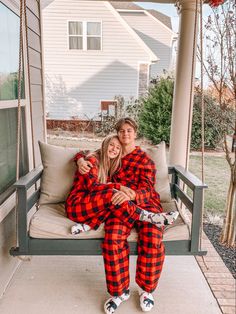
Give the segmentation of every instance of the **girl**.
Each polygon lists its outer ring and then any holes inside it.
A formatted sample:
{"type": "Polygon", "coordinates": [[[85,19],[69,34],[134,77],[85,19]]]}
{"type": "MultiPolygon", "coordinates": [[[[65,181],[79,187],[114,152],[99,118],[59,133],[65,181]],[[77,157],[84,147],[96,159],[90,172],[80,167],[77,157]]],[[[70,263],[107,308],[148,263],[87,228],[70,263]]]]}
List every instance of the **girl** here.
{"type": "MultiPolygon", "coordinates": [[[[90,162],[90,171],[82,175],[78,170],[76,171],[73,185],[70,193],[67,198],[65,206],[68,218],[78,223],[71,227],[71,234],[77,234],[92,229],[96,230],[110,215],[119,219],[129,227],[132,227],[135,221],[140,220],[145,220],[160,227],[171,224],[178,216],[178,212],[162,213],[152,213],[138,207],[135,203],[130,201],[129,195],[132,190],[118,183],[109,183],[116,171],[120,170],[121,164],[122,148],[117,135],[110,135],[103,140],[101,148],[88,156],[86,160],[90,162]],[[112,202],[112,196],[118,191],[122,191],[126,200],[120,204],[112,202]]],[[[77,160],[82,154],[78,153],[73,160],[77,160]]]]}

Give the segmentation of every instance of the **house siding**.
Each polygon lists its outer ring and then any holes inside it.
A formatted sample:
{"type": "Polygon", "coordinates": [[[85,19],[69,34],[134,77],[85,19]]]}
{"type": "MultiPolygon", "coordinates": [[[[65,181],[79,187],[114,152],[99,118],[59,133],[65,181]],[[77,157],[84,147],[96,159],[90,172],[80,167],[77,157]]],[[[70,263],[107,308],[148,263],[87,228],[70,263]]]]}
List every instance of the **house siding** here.
{"type": "Polygon", "coordinates": [[[29,89],[32,105],[32,122],[33,130],[32,130],[34,150],[35,152],[35,166],[41,164],[41,161],[38,143],[39,140],[44,141],[46,137],[45,122],[44,104],[43,85],[43,81],[42,50],[42,46],[41,27],[40,18],[41,20],[40,11],[40,0],[27,0],[27,13],[28,35],[28,49],[29,57],[30,79],[30,91],[29,89]]]}
{"type": "MultiPolygon", "coordinates": [[[[30,72],[32,76],[30,87],[31,92],[33,128],[34,139],[35,157],[36,165],[40,165],[41,160],[38,148],[38,140],[45,140],[45,135],[43,101],[42,71],[41,44],[40,17],[39,1],[35,0],[27,0],[27,15],[28,21],[29,43],[29,56],[30,72]]],[[[10,213],[0,222],[0,297],[2,296],[14,272],[19,264],[19,260],[10,256],[9,253],[9,249],[16,244],[16,230],[14,202],[8,200],[6,207],[6,211],[10,213]]],[[[5,5],[19,14],[19,0],[9,0],[7,1],[2,1],[5,5]]],[[[27,121],[27,125],[29,125],[31,121],[27,121]]],[[[33,145],[29,141],[28,145],[33,145]]],[[[2,216],[1,212],[0,218],[2,216]]]]}
{"type": "Polygon", "coordinates": [[[144,49],[113,14],[111,9],[107,6],[105,2],[91,1],[76,1],[56,0],[44,8],[43,13],[43,23],[44,45],[45,52],[44,57],[46,88],[46,101],[48,117],[52,119],[69,119],[74,116],[83,119],[97,117],[100,110],[100,100],[105,99],[112,99],[117,95],[121,95],[126,98],[138,96],[138,74],[139,62],[148,62],[150,58],[148,54],[144,49]],[[102,51],[91,51],[69,50],[68,45],[67,24],[69,20],[88,21],[102,21],[102,51]]]}
{"type": "Polygon", "coordinates": [[[168,70],[169,72],[172,58],[172,44],[173,32],[167,29],[167,27],[153,17],[151,17],[144,12],[120,12],[120,14],[124,20],[125,20],[150,48],[158,57],[160,60],[156,64],[152,64],[150,68],[150,77],[155,77],[163,73],[163,70],[168,70]]]}

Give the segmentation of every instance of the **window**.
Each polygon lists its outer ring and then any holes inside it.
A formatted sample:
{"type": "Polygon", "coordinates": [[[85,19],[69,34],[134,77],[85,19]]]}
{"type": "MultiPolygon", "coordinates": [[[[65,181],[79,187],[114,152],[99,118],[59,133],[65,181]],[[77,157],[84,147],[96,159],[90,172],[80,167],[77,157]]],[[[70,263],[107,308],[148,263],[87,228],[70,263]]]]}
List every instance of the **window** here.
{"type": "MultiPolygon", "coordinates": [[[[16,141],[17,131],[18,79],[19,47],[19,17],[4,5],[0,2],[0,43],[1,41],[0,50],[0,204],[6,200],[14,190],[12,186],[16,178],[16,141]]],[[[26,103],[25,96],[24,76],[21,83],[22,113],[21,125],[20,170],[20,175],[25,175],[28,171],[28,159],[25,122],[25,107],[26,103]]]]}
{"type": "Polygon", "coordinates": [[[83,23],[81,22],[69,22],[69,48],[72,49],[83,49],[83,23]]]}
{"type": "Polygon", "coordinates": [[[70,20],[68,24],[69,38],[69,48],[70,50],[74,49],[79,50],[101,50],[101,22],[71,21],[70,20]]]}

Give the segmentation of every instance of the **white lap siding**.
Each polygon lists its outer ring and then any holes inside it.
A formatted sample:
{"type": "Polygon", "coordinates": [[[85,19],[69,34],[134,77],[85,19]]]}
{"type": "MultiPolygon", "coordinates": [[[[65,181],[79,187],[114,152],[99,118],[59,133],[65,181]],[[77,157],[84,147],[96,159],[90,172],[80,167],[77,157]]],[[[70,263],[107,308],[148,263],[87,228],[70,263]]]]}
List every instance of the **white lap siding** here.
{"type": "Polygon", "coordinates": [[[114,99],[114,96],[121,95],[126,98],[138,96],[138,76],[139,62],[149,62],[150,58],[148,54],[127,29],[115,16],[109,6],[105,2],[93,1],[76,1],[56,0],[44,8],[43,13],[44,54],[46,85],[46,106],[49,118],[56,119],[69,119],[74,116],[81,118],[97,116],[100,110],[100,100],[105,99],[114,99]],[[102,21],[102,51],[94,51],[68,50],[68,44],[67,25],[69,20],[74,21],[102,21]]]}
{"type": "Polygon", "coordinates": [[[175,36],[175,33],[165,25],[164,25],[150,14],[143,12],[119,12],[122,17],[133,29],[159,58],[159,60],[156,64],[152,64],[150,68],[150,77],[155,77],[163,73],[163,70],[170,70],[171,63],[172,57],[172,48],[173,36],[175,36]]]}

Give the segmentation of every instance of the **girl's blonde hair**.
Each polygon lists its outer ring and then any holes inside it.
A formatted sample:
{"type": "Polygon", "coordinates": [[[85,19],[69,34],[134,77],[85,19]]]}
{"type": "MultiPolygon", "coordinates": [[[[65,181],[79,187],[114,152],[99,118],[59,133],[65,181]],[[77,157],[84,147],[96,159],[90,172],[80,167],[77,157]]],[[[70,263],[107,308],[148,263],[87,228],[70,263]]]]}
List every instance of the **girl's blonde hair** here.
{"type": "Polygon", "coordinates": [[[117,170],[121,167],[121,163],[122,149],[120,149],[118,156],[113,159],[110,159],[107,154],[108,148],[110,143],[112,139],[117,139],[120,143],[119,139],[117,135],[108,135],[103,141],[101,147],[101,149],[98,149],[94,154],[97,158],[99,163],[98,166],[98,179],[100,183],[106,183],[108,177],[112,178],[112,177],[117,170]]]}

